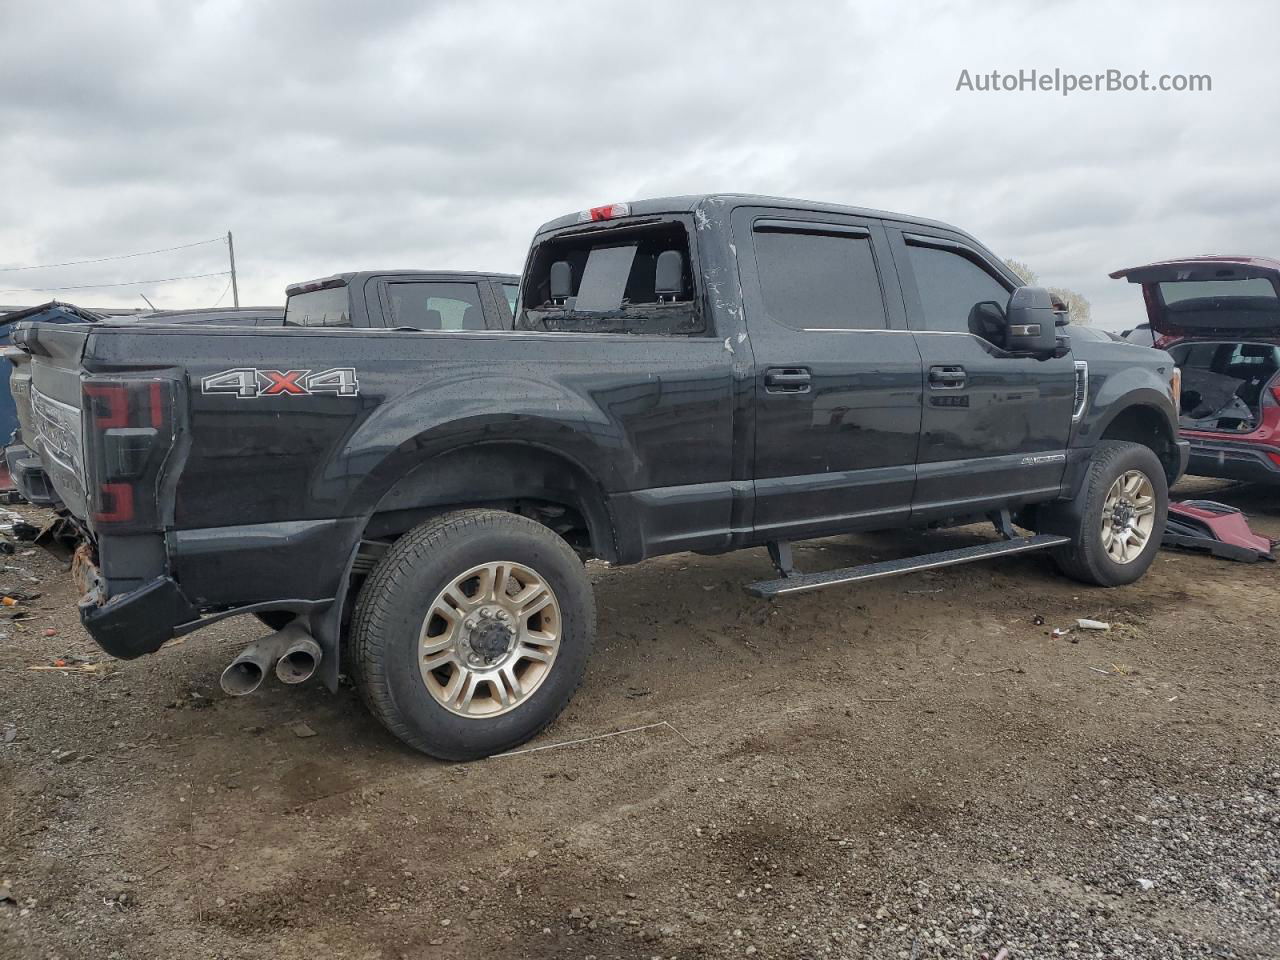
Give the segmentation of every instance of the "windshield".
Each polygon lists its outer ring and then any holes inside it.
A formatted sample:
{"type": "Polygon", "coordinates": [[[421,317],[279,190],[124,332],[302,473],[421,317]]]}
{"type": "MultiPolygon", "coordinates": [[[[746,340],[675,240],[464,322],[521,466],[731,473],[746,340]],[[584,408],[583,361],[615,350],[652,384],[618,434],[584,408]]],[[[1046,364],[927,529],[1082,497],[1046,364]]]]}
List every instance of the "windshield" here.
{"type": "Polygon", "coordinates": [[[288,297],[284,321],[285,325],[344,327],[351,326],[349,303],[349,289],[343,285],[324,289],[295,294],[288,297]]]}

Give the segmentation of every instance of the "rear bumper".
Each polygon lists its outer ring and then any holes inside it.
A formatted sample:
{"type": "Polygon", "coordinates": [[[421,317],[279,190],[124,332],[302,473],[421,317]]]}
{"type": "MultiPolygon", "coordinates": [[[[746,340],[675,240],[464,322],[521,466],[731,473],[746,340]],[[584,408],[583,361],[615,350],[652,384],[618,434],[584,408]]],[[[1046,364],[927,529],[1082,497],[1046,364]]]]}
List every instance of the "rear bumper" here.
{"type": "Polygon", "coordinates": [[[1179,439],[1176,443],[1178,454],[1178,462],[1176,475],[1173,479],[1174,483],[1188,472],[1191,453],[1191,442],[1179,439]]]}
{"type": "Polygon", "coordinates": [[[43,506],[57,502],[57,497],[38,457],[25,444],[15,443],[5,448],[4,456],[13,484],[21,496],[30,503],[43,506]]]}
{"type": "Polygon", "coordinates": [[[79,603],[79,613],[83,626],[104,651],[119,659],[133,659],[158,650],[165,642],[175,636],[175,627],[198,619],[198,613],[170,577],[159,577],[130,592],[105,600],[105,588],[97,569],[88,559],[78,555],[75,564],[77,581],[88,588],[79,603]]]}
{"type": "Polygon", "coordinates": [[[1194,475],[1268,484],[1280,485],[1280,466],[1271,459],[1268,454],[1280,452],[1268,447],[1227,441],[1208,441],[1197,439],[1189,442],[1190,451],[1187,472],[1194,475]]]}
{"type": "MultiPolygon", "coordinates": [[[[159,534],[99,536],[95,549],[86,543],[74,555],[72,572],[82,596],[78,609],[84,628],[106,652],[120,659],[133,659],[158,650],[166,641],[231,616],[272,611],[284,611],[315,617],[333,605],[345,582],[360,530],[360,521],[342,519],[224,527],[170,532],[167,538],[159,534]]],[[[326,655],[336,663],[336,650],[326,649],[326,655]]]]}

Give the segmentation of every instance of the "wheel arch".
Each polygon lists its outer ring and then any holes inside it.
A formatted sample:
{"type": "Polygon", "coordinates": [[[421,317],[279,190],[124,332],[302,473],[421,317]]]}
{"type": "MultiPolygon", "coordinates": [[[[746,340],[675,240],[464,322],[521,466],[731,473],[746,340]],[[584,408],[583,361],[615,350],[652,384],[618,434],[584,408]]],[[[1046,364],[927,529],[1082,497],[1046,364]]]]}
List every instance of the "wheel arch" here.
{"type": "Polygon", "coordinates": [[[366,517],[364,537],[395,536],[420,522],[414,515],[452,509],[500,504],[547,504],[573,511],[588,536],[585,544],[594,555],[610,561],[616,559],[617,550],[611,513],[602,486],[582,464],[564,452],[533,442],[506,439],[469,442],[443,451],[413,464],[383,493],[366,517]]]}
{"type": "Polygon", "coordinates": [[[1136,402],[1124,406],[1113,414],[1102,427],[1097,440],[1114,440],[1132,442],[1146,446],[1154,452],[1164,468],[1170,487],[1177,478],[1179,466],[1179,454],[1177,446],[1177,433],[1163,409],[1153,403],[1136,402]]]}

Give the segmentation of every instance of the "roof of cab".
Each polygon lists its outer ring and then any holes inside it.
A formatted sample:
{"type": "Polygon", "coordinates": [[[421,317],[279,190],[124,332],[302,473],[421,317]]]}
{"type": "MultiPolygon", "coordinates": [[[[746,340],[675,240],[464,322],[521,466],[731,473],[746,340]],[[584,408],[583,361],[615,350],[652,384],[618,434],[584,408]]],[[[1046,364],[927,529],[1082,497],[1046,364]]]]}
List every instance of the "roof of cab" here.
{"type": "MultiPolygon", "coordinates": [[[[699,208],[715,204],[722,204],[730,208],[741,206],[755,206],[815,213],[830,213],[872,218],[948,230],[972,239],[966,232],[946,223],[934,220],[875,209],[790,198],[782,198],[759,195],[724,193],[717,193],[636,200],[629,202],[631,217],[638,217],[678,213],[690,213],[699,208]]],[[[585,224],[580,218],[581,212],[575,212],[546,222],[538,229],[537,234],[585,224]]]]}
{"type": "Polygon", "coordinates": [[[471,279],[504,282],[518,282],[518,275],[506,273],[471,271],[456,271],[442,270],[432,271],[401,269],[391,270],[371,270],[343,272],[312,280],[289,284],[286,288],[286,297],[305,292],[345,285],[350,286],[371,277],[411,277],[427,280],[471,279]]]}

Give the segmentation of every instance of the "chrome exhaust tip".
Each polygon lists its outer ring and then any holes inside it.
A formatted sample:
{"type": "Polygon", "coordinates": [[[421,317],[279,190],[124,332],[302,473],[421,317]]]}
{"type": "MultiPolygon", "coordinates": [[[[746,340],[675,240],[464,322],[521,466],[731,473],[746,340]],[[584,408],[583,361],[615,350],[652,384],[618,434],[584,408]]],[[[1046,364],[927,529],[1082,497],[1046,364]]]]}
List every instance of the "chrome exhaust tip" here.
{"type": "Polygon", "coordinates": [[[322,651],[318,643],[309,634],[298,638],[288,647],[276,662],[275,670],[277,678],[283,683],[292,685],[304,682],[314,675],[322,659],[322,651]]]}
{"type": "MultiPolygon", "coordinates": [[[[228,696],[244,696],[254,692],[260,687],[266,676],[293,645],[308,641],[314,645],[314,641],[304,627],[295,622],[274,633],[250,644],[242,650],[224,670],[220,679],[220,687],[228,696]]],[[[316,644],[315,663],[319,663],[319,648],[316,644]]]]}

